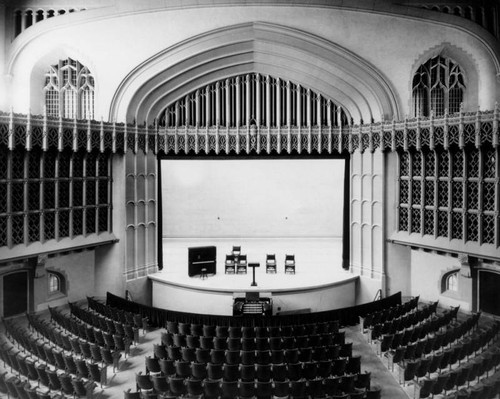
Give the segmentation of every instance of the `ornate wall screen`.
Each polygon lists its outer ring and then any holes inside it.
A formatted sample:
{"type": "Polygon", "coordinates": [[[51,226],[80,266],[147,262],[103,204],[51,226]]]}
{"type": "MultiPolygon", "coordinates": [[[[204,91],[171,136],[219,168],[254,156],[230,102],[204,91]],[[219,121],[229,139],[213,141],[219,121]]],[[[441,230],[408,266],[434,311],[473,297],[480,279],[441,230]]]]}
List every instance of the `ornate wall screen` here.
{"type": "Polygon", "coordinates": [[[229,78],[208,85],[190,93],[172,104],[162,114],[159,125],[167,128],[183,126],[209,127],[214,126],[232,128],[245,126],[280,127],[286,127],[303,126],[307,127],[336,126],[344,126],[348,124],[348,118],[342,108],[320,94],[293,82],[270,76],[253,73],[229,78]]]}
{"type": "Polygon", "coordinates": [[[433,151],[437,145],[447,149],[454,144],[462,149],[469,144],[477,148],[487,144],[497,149],[499,142],[499,128],[500,112],[496,110],[471,113],[461,113],[451,116],[445,115],[441,118],[415,118],[402,121],[386,121],[379,123],[337,127],[333,126],[297,127],[292,128],[248,126],[244,128],[210,127],[203,128],[183,126],[176,127],[142,126],[91,121],[50,118],[46,116],[17,114],[0,112],[0,144],[11,150],[19,146],[28,150],[35,149],[50,150],[93,151],[118,153],[133,152],[174,154],[187,153],[195,154],[204,153],[222,154],[237,153],[247,153],[268,154],[272,152],[285,153],[298,153],[343,154],[355,151],[391,151],[428,148],[433,151]]]}

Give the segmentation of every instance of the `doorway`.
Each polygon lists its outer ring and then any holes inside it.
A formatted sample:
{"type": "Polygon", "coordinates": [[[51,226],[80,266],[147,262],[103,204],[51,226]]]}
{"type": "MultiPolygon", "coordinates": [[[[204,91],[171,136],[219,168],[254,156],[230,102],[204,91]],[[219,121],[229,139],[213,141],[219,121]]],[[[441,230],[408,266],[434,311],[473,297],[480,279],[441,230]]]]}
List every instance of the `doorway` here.
{"type": "Polygon", "coordinates": [[[6,275],[3,278],[3,316],[7,317],[27,312],[28,310],[28,271],[22,271],[6,275]]]}
{"type": "Polygon", "coordinates": [[[500,316],[500,292],[497,287],[500,287],[500,274],[484,270],[479,270],[479,310],[488,313],[495,315],[500,316]]]}

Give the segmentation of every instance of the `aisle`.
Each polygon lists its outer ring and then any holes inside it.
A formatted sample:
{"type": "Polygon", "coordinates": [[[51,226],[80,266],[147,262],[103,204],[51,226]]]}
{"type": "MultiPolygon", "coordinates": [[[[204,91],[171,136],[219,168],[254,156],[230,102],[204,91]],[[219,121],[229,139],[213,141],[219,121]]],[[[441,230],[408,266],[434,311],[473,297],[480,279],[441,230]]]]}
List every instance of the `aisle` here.
{"type": "Polygon", "coordinates": [[[381,386],[381,397],[384,399],[400,399],[410,397],[406,391],[400,386],[398,382],[376,354],[370,344],[368,343],[359,330],[359,325],[345,328],[347,342],[352,341],[353,343],[353,355],[361,355],[361,371],[364,372],[366,371],[371,372],[371,382],[372,386],[381,386]]]}

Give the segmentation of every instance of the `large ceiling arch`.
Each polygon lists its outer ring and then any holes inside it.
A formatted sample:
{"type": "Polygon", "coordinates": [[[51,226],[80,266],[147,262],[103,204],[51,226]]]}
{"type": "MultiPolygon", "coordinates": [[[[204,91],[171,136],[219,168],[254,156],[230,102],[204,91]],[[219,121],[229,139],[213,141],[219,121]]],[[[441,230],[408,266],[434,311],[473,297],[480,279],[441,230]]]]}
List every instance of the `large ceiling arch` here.
{"type": "Polygon", "coordinates": [[[292,28],[265,23],[255,22],[222,28],[195,37],[168,48],[147,60],[133,70],[122,82],[114,96],[110,110],[110,120],[121,120],[151,123],[166,106],[192,91],[209,83],[232,76],[253,72],[272,75],[291,81],[316,91],[343,107],[355,122],[385,119],[400,118],[400,103],[395,91],[386,78],[369,63],[345,49],[325,39],[292,28]]]}

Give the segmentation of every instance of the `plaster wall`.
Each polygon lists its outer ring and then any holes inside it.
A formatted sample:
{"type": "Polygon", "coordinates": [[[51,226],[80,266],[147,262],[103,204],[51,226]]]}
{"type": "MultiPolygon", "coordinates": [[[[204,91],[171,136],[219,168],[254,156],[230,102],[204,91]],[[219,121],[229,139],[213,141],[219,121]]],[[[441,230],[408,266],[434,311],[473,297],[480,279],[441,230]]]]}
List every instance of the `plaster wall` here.
{"type": "MultiPolygon", "coordinates": [[[[13,75],[13,104],[15,112],[28,112],[41,113],[43,108],[41,90],[43,73],[47,67],[65,55],[75,58],[90,68],[96,79],[96,118],[107,117],[113,96],[123,80],[133,69],[162,50],[178,44],[182,41],[218,28],[256,21],[272,23],[312,34],[336,44],[361,57],[376,68],[395,90],[395,97],[400,103],[401,117],[409,113],[411,77],[416,61],[443,43],[449,43],[471,58],[479,76],[478,99],[471,106],[492,109],[495,98],[495,73],[490,54],[480,40],[462,30],[451,27],[444,30],[442,25],[408,17],[342,9],[296,6],[238,6],[233,7],[219,7],[157,10],[146,11],[126,9],[123,14],[117,14],[114,8],[89,11],[68,15],[63,24],[59,21],[43,21],[18,37],[8,52],[8,73],[13,75]],[[47,29],[55,24],[59,29],[47,29]],[[389,35],[386,30],[387,26],[392,27],[389,35]]],[[[309,72],[313,75],[320,76],[325,72],[319,68],[309,72]]],[[[129,94],[133,95],[140,86],[139,80],[129,94]]],[[[125,118],[123,108],[117,119],[122,122],[125,118]]],[[[373,93],[361,93],[366,98],[373,98],[373,93]]],[[[322,92],[318,78],[318,87],[311,88],[322,92]]],[[[371,115],[376,120],[382,115],[371,115]]],[[[159,69],[169,66],[168,62],[159,69]]],[[[369,119],[370,115],[364,115],[365,119],[369,119]]]]}
{"type": "Polygon", "coordinates": [[[470,301],[465,301],[461,299],[461,290],[467,291],[465,294],[468,294],[468,289],[461,286],[466,283],[459,277],[458,282],[458,292],[454,293],[441,293],[441,282],[443,274],[449,271],[460,268],[460,262],[458,258],[440,255],[419,250],[411,250],[411,295],[416,296],[420,295],[420,300],[425,301],[434,301],[439,300],[440,306],[444,307],[460,305],[461,309],[471,311],[471,305],[470,301]]]}
{"type": "Polygon", "coordinates": [[[66,304],[69,302],[80,300],[86,297],[95,295],[95,254],[94,250],[85,250],[80,252],[74,252],[47,258],[44,268],[45,272],[38,274],[38,277],[34,279],[34,296],[37,300],[34,305],[34,310],[37,311],[45,310],[48,305],[52,307],[66,304]],[[54,271],[63,275],[66,280],[66,296],[55,296],[51,297],[47,295],[48,291],[48,284],[47,271],[54,271]]]}

